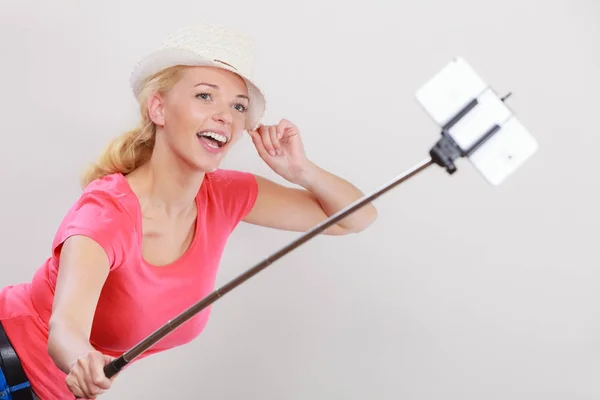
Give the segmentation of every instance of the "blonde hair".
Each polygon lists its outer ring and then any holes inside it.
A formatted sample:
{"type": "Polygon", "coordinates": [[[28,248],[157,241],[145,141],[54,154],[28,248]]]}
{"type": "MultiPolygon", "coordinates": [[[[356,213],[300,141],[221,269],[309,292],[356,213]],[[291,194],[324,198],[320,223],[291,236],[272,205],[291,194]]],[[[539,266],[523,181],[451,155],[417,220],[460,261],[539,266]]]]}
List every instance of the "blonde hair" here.
{"type": "Polygon", "coordinates": [[[135,128],[128,131],[113,139],[99,156],[97,160],[85,169],[80,179],[80,184],[83,189],[92,181],[114,173],[121,173],[125,175],[132,172],[150,159],[154,148],[156,127],[150,118],[147,107],[147,103],[151,95],[155,93],[164,94],[176,83],[184,66],[175,66],[163,70],[147,79],[137,99],[139,106],[141,120],[135,128]]]}

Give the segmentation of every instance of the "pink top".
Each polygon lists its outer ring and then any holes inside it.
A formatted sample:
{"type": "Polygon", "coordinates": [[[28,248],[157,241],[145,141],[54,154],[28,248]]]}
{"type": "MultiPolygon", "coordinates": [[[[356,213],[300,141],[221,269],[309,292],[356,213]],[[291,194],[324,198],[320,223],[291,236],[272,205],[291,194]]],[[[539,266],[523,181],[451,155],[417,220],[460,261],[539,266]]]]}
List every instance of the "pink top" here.
{"type": "MultiPolygon", "coordinates": [[[[218,170],[207,174],[197,196],[198,216],[195,237],[188,251],[177,261],[167,266],[155,267],[144,261],[141,255],[142,228],[140,207],[137,199],[123,175],[114,174],[91,183],[65,217],[57,232],[52,245],[52,254],[35,273],[32,282],[5,287],[0,292],[0,319],[20,358],[34,390],[44,400],[75,398],[67,388],[65,382],[66,375],[57,368],[47,352],[48,329],[59,262],[57,256],[60,245],[71,235],[86,235],[98,242],[105,250],[110,261],[110,271],[99,301],[91,333],[91,344],[100,351],[116,358],[165,323],[212,291],[224,247],[231,232],[253,207],[257,194],[256,180],[252,174],[227,170],[218,170]]],[[[211,310],[207,308],[161,340],[140,358],[190,342],[203,331],[211,310]]]]}

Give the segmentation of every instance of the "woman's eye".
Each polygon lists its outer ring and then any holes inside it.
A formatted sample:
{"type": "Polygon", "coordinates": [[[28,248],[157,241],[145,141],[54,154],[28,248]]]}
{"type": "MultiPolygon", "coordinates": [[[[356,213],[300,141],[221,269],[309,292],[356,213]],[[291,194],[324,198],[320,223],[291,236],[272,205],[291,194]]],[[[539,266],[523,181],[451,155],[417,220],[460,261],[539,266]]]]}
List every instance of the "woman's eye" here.
{"type": "Polygon", "coordinates": [[[247,111],[247,107],[246,107],[242,104],[239,103],[234,106],[239,112],[245,113],[247,111]]]}
{"type": "Polygon", "coordinates": [[[205,100],[209,100],[210,98],[210,94],[206,93],[201,93],[196,96],[197,97],[205,100]]]}

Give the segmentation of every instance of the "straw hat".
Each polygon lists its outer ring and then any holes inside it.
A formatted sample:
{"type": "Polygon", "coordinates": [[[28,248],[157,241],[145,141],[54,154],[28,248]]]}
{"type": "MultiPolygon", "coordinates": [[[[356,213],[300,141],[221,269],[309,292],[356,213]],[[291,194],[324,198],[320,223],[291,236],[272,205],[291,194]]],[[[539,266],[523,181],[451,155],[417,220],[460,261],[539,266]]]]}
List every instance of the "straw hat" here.
{"type": "Polygon", "coordinates": [[[130,84],[135,96],[137,96],[145,79],[166,68],[177,65],[198,66],[211,66],[226,69],[239,75],[247,84],[249,97],[248,122],[247,129],[256,129],[264,116],[266,105],[266,101],[262,92],[256,84],[253,74],[254,54],[254,45],[249,37],[239,32],[219,26],[204,24],[198,26],[184,28],[167,37],[158,48],[140,60],[135,66],[130,77],[130,84]]]}

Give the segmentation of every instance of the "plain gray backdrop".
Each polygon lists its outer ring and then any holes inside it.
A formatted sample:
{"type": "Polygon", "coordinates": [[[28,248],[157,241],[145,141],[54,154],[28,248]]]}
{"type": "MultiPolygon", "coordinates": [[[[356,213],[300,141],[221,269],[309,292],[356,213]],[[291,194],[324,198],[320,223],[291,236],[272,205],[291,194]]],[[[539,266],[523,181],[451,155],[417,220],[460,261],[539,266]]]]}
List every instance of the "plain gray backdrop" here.
{"type": "MultiPolygon", "coordinates": [[[[102,2],[3,0],[0,9],[0,55],[2,138],[0,149],[2,266],[0,285],[28,281],[49,253],[52,237],[65,213],[80,193],[77,179],[82,168],[113,138],[137,122],[137,109],[127,83],[132,65],[174,29],[200,22],[224,24],[244,30],[256,38],[259,52],[258,74],[269,99],[268,124],[287,117],[300,127],[309,158],[370,192],[425,158],[440,133],[414,100],[415,91],[454,56],[463,56],[499,93],[514,92],[508,103],[540,143],[540,151],[500,187],[489,186],[467,162],[459,162],[459,172],[451,177],[439,168],[430,169],[376,201],[380,219],[359,236],[315,238],[215,304],[207,330],[191,344],[138,362],[121,375],[104,399],[245,399],[566,400],[600,398],[600,265],[597,250],[599,221],[598,160],[600,149],[598,122],[600,79],[600,2],[592,0],[517,1],[427,0],[416,2],[285,1],[106,1],[102,2]]],[[[230,240],[217,280],[219,286],[299,236],[241,224],[230,240]]],[[[223,166],[261,174],[281,182],[260,160],[248,138],[237,146],[223,166]]]]}

